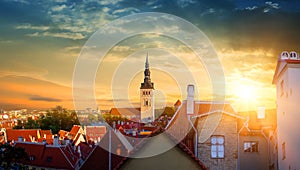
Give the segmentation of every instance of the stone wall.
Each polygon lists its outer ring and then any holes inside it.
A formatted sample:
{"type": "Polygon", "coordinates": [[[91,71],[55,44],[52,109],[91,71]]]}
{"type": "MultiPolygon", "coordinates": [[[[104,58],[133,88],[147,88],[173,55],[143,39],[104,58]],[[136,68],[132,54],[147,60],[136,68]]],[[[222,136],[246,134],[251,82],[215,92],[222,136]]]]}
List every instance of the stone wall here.
{"type": "MultiPolygon", "coordinates": [[[[211,135],[220,135],[224,136],[225,141],[224,152],[225,150],[224,158],[217,159],[213,158],[211,158],[211,139],[209,138],[203,143],[198,143],[198,156],[199,158],[205,165],[207,167],[211,170],[225,170],[229,169],[232,170],[237,169],[237,151],[238,143],[237,122],[237,118],[224,114],[223,114],[218,125],[211,135]]],[[[200,140],[201,130],[203,128],[204,128],[205,121],[207,120],[207,116],[199,118],[197,126],[199,136],[198,137],[200,140]]],[[[212,113],[215,114],[221,114],[223,113],[212,113]]],[[[214,123],[218,123],[216,122],[211,122],[214,123]]]]}
{"type": "Polygon", "coordinates": [[[252,133],[254,134],[245,135],[241,135],[240,138],[240,146],[239,144],[240,150],[240,169],[245,170],[262,169],[267,169],[269,168],[269,164],[268,153],[269,153],[268,148],[268,143],[264,136],[261,135],[261,133],[252,133]],[[244,142],[246,141],[254,141],[258,142],[258,152],[244,152],[244,142]]]}

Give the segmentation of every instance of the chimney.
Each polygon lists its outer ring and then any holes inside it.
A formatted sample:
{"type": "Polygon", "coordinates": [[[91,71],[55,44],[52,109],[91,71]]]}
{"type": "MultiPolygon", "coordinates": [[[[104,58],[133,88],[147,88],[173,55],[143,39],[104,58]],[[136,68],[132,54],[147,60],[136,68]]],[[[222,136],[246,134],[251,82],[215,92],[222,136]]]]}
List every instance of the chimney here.
{"type": "Polygon", "coordinates": [[[80,151],[80,146],[78,146],[77,152],[79,153],[79,157],[82,157],[81,150],[80,151]]]}
{"type": "Polygon", "coordinates": [[[59,146],[59,139],[57,135],[55,135],[53,139],[53,145],[55,146],[59,146]]]}
{"type": "Polygon", "coordinates": [[[71,142],[70,141],[69,139],[65,139],[65,145],[67,145],[71,142]]]}
{"type": "Polygon", "coordinates": [[[22,136],[19,136],[18,138],[18,142],[23,142],[24,140],[22,136]]]}
{"type": "Polygon", "coordinates": [[[187,114],[194,114],[194,85],[190,85],[192,84],[188,85],[187,90],[187,114]]]}

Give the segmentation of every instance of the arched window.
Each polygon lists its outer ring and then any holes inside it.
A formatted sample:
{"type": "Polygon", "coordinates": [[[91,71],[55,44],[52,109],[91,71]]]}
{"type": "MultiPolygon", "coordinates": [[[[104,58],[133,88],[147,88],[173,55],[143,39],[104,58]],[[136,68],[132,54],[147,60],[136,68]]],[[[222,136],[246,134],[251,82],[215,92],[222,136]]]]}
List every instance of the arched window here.
{"type": "Polygon", "coordinates": [[[288,59],[289,57],[289,53],[287,51],[283,51],[281,54],[281,59],[288,59]]]}
{"type": "Polygon", "coordinates": [[[290,52],[290,58],[293,59],[298,59],[298,55],[295,51],[291,51],[293,52],[290,52]]]}

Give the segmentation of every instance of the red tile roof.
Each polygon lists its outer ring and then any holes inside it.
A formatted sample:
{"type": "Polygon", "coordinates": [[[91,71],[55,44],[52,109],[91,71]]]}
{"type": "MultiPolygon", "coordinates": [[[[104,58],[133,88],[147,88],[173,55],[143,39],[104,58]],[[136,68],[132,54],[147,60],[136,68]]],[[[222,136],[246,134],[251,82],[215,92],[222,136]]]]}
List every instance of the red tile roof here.
{"type": "MultiPolygon", "coordinates": [[[[87,158],[80,168],[80,169],[85,170],[89,170],[91,169],[96,170],[100,169],[98,170],[108,169],[109,155],[108,149],[109,143],[109,133],[106,133],[102,140],[101,140],[99,145],[96,145],[92,152],[91,153],[87,158]]],[[[111,139],[112,143],[111,150],[112,152],[111,157],[112,161],[111,163],[112,169],[116,169],[125,158],[126,157],[124,157],[120,155],[125,155],[129,152],[117,136],[112,130],[111,132],[111,139]],[[118,153],[119,155],[116,154],[118,153]]]]}
{"type": "Polygon", "coordinates": [[[40,137],[41,139],[41,130],[39,129],[7,129],[6,131],[7,137],[7,141],[13,141],[11,140],[17,141],[18,139],[18,137],[24,137],[22,138],[26,140],[24,141],[30,141],[28,142],[37,141],[40,137]],[[33,139],[34,137],[34,141],[33,139]]]}
{"type": "Polygon", "coordinates": [[[68,134],[68,135],[75,144],[77,145],[81,142],[85,142],[84,138],[83,137],[84,131],[80,125],[73,125],[72,129],[71,130],[68,134]]]}
{"type": "Polygon", "coordinates": [[[106,132],[106,126],[86,126],[85,128],[86,140],[92,140],[97,141],[99,137],[101,139],[102,139],[106,132]]]}
{"type": "Polygon", "coordinates": [[[58,133],[59,137],[63,139],[67,136],[69,132],[64,130],[60,130],[58,133]]]}
{"type": "Polygon", "coordinates": [[[45,145],[40,143],[22,142],[16,142],[14,147],[20,147],[24,148],[29,157],[30,161],[31,162],[22,162],[26,165],[29,165],[39,167],[43,167],[59,169],[75,169],[78,163],[79,159],[78,154],[73,153],[67,150],[65,146],[61,146],[45,145]]]}
{"type": "Polygon", "coordinates": [[[48,135],[52,135],[52,134],[51,130],[40,130],[41,136],[48,135]]]}
{"type": "Polygon", "coordinates": [[[236,114],[236,112],[229,103],[215,102],[214,102],[206,101],[208,102],[202,101],[198,102],[195,102],[195,112],[198,114],[203,114],[211,112],[220,110],[234,114],[236,114]]]}
{"type": "Polygon", "coordinates": [[[175,106],[180,106],[181,105],[181,101],[178,99],[174,105],[175,106]]]}
{"type": "Polygon", "coordinates": [[[82,129],[80,125],[73,125],[72,129],[70,130],[69,134],[73,135],[74,138],[78,133],[81,133],[80,129],[81,131],[82,129]]]}
{"type": "Polygon", "coordinates": [[[110,110],[110,114],[112,115],[119,116],[126,116],[135,117],[139,117],[140,115],[140,108],[113,108],[110,110]]]}
{"type": "Polygon", "coordinates": [[[91,152],[92,152],[94,145],[91,145],[85,142],[82,142],[78,144],[77,149],[77,150],[79,149],[81,154],[81,158],[84,160],[88,157],[91,152]]]}

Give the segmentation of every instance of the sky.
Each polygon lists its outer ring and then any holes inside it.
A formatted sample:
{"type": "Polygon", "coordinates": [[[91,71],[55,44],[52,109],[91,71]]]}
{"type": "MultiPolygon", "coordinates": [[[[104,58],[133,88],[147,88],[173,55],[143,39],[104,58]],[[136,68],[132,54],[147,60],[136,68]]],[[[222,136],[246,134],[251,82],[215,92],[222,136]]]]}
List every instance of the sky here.
{"type": "MultiPolygon", "coordinates": [[[[300,1],[296,0],[266,1],[260,0],[254,1],[238,0],[234,1],[218,0],[214,1],[206,0],[201,1],[193,0],[105,0],[101,1],[93,0],[82,0],[78,1],[64,0],[43,1],[39,0],[1,0],[0,6],[0,109],[18,109],[22,108],[41,109],[54,108],[57,104],[70,109],[74,108],[72,89],[73,75],[77,60],[84,45],[95,32],[115,20],[131,14],[137,14],[145,12],[158,12],[170,14],[184,19],[194,25],[205,34],[212,44],[221,63],[225,81],[225,98],[239,111],[254,110],[259,106],[264,106],[268,109],[276,108],[276,89],[272,82],[278,56],[283,50],[300,52],[300,38],[299,34],[300,26],[300,1]]],[[[151,76],[156,88],[157,101],[163,101],[168,105],[172,105],[178,99],[184,100],[186,96],[185,92],[188,81],[195,84],[197,89],[196,98],[200,100],[211,100],[212,93],[210,80],[214,77],[208,75],[202,62],[189,63],[188,56],[194,55],[184,45],[168,37],[157,35],[139,35],[125,39],[114,46],[106,55],[98,68],[95,84],[95,94],[97,102],[101,109],[108,109],[115,106],[115,101],[128,101],[134,106],[139,104],[139,86],[143,79],[143,72],[146,53],[149,53],[151,76]],[[127,93],[123,94],[124,89],[127,93]]]]}

